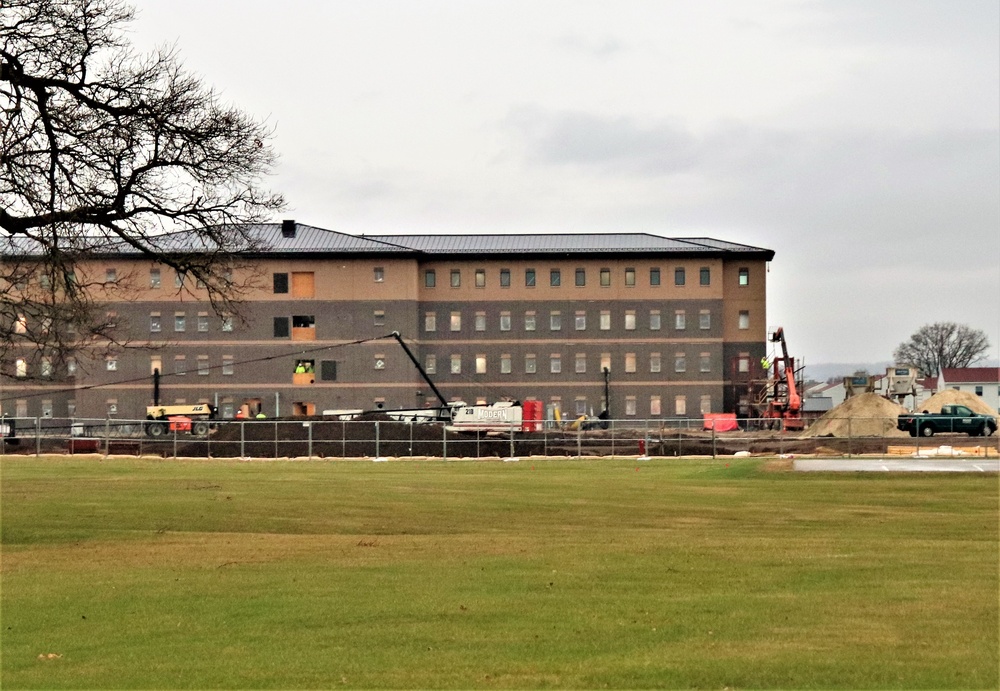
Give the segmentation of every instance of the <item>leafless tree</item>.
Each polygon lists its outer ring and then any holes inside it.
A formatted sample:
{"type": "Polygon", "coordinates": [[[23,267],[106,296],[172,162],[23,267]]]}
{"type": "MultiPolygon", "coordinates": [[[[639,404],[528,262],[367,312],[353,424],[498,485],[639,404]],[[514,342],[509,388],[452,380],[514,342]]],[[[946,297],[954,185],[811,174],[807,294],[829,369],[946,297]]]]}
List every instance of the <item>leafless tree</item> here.
{"type": "Polygon", "coordinates": [[[894,355],[897,362],[916,366],[927,376],[935,376],[944,368],[964,368],[983,360],[990,346],[989,340],[984,332],[967,326],[949,322],[941,322],[922,327],[896,349],[894,355]]]}
{"type": "Polygon", "coordinates": [[[120,299],[130,291],[128,280],[79,275],[78,267],[94,257],[129,254],[171,266],[206,293],[217,311],[232,311],[241,291],[233,281],[233,257],[258,248],[248,225],[266,220],[285,205],[282,197],[262,187],[276,160],[270,127],[220,100],[218,94],[184,69],[174,49],[164,47],[146,56],[135,53],[124,32],[135,11],[125,0],[1,0],[0,5],[0,329],[0,361],[7,362],[12,349],[29,350],[37,357],[60,358],[79,344],[115,343],[117,332],[102,305],[111,298],[120,299]]]}

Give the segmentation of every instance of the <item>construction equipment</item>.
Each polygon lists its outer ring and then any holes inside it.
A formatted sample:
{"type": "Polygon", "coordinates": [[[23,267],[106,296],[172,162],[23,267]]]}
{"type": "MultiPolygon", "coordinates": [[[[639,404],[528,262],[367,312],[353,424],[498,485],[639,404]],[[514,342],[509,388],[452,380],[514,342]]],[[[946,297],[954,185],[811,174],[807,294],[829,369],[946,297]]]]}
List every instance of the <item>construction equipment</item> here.
{"type": "Polygon", "coordinates": [[[801,397],[796,380],[795,361],[788,353],[787,345],[782,326],[769,335],[769,342],[780,343],[781,356],[774,361],[766,392],[765,407],[760,411],[760,415],[770,427],[779,421],[785,430],[804,430],[804,424],[801,414],[801,397]]]}
{"type": "Polygon", "coordinates": [[[211,421],[217,417],[217,407],[204,403],[189,405],[182,405],[160,406],[159,401],[159,384],[160,374],[159,369],[154,369],[153,376],[153,396],[154,404],[146,407],[146,418],[145,431],[146,435],[155,438],[163,437],[169,432],[181,432],[202,437],[208,435],[211,429],[211,421]]]}

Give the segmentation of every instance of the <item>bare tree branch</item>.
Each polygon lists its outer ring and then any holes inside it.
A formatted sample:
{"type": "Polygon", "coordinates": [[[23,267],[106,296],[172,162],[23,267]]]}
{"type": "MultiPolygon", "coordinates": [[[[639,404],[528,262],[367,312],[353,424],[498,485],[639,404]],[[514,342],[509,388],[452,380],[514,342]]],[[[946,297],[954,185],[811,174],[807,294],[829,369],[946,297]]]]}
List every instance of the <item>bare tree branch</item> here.
{"type": "Polygon", "coordinates": [[[990,344],[985,332],[951,322],[942,322],[923,326],[895,350],[894,355],[897,362],[910,364],[917,367],[927,376],[937,376],[943,368],[964,368],[984,359],[990,344]]]}
{"type": "Polygon", "coordinates": [[[114,343],[99,305],[112,296],[107,285],[79,282],[73,269],[88,258],[124,252],[166,264],[203,286],[216,309],[234,313],[240,292],[232,279],[232,255],[261,249],[247,226],[267,220],[285,205],[282,197],[261,187],[276,162],[270,127],[222,101],[214,91],[184,69],[174,49],[164,47],[148,55],[136,55],[124,33],[135,12],[124,0],[4,0],[0,6],[0,270],[0,356],[14,347],[36,344],[41,357],[51,358],[53,349],[96,340],[114,343]],[[186,232],[186,242],[178,244],[176,231],[186,232]]]}

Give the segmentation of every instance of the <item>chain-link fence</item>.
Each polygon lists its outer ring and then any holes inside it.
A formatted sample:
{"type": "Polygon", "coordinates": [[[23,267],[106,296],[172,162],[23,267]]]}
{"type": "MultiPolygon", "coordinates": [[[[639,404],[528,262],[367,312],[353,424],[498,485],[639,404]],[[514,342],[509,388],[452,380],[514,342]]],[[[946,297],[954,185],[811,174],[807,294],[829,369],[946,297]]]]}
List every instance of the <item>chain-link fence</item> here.
{"type": "Polygon", "coordinates": [[[25,418],[4,418],[0,424],[0,454],[34,454],[85,453],[111,455],[212,458],[437,458],[442,459],[515,458],[533,456],[585,457],[645,456],[728,456],[741,455],[849,457],[859,455],[940,456],[996,456],[1000,450],[1000,438],[954,434],[915,438],[894,429],[895,420],[846,418],[838,435],[812,436],[809,430],[786,430],[772,420],[739,420],[735,427],[692,419],[606,420],[532,423],[530,432],[518,426],[487,431],[456,431],[442,424],[394,421],[380,415],[372,419],[345,420],[317,417],[285,419],[193,421],[151,426],[147,420],[25,418]],[[852,433],[876,426],[884,430],[878,435],[852,433]]]}

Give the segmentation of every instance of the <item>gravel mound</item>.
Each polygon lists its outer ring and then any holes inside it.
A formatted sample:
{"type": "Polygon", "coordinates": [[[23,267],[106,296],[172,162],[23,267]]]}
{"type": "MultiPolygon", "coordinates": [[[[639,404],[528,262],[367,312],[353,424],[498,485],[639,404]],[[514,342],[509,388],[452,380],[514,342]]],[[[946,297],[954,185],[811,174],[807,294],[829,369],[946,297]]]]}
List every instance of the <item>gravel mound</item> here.
{"type": "Polygon", "coordinates": [[[865,393],[847,399],[844,403],[832,409],[816,420],[802,436],[807,437],[876,437],[909,436],[896,428],[898,415],[907,412],[903,406],[873,393],[865,393]]]}
{"type": "Polygon", "coordinates": [[[918,411],[926,411],[934,413],[939,413],[944,405],[965,405],[975,412],[982,414],[997,416],[997,412],[984,402],[982,398],[970,392],[946,389],[930,397],[919,406],[918,411]]]}

